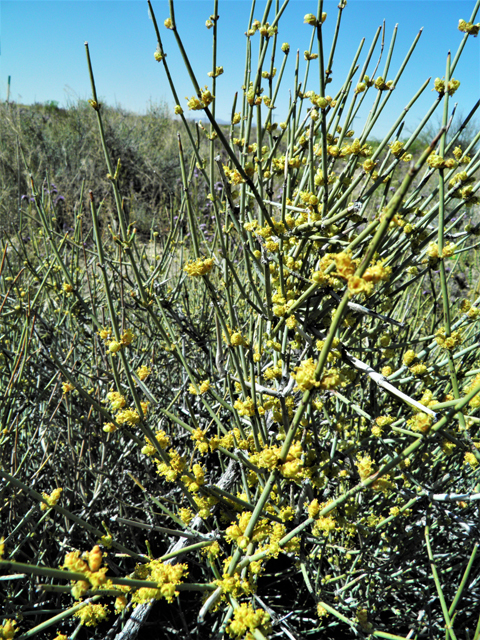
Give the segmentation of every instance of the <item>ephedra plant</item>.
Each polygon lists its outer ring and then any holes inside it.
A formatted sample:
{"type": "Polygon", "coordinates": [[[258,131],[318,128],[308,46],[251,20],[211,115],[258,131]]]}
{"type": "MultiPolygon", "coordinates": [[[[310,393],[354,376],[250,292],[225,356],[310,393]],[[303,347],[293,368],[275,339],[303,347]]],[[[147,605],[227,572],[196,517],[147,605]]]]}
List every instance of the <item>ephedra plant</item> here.
{"type": "Polygon", "coordinates": [[[32,183],[35,213],[27,224],[38,225],[34,256],[13,239],[4,252],[2,322],[12,335],[2,363],[10,420],[2,434],[3,476],[12,495],[1,567],[18,575],[10,580],[2,636],[87,637],[166,637],[215,638],[480,637],[478,540],[480,367],[478,339],[480,308],[476,251],[480,131],[464,149],[449,134],[458,60],[469,39],[478,34],[477,1],[469,20],[459,20],[460,44],[437,79],[414,90],[399,114],[392,113],[390,130],[374,150],[369,142],[420,38],[420,32],[397,70],[390,69],[396,29],[384,59],[375,53],[385,31],[379,27],[366,54],[363,39],[342,85],[331,81],[346,1],[341,0],[336,17],[319,9],[303,19],[311,33],[302,80],[299,54],[286,121],[273,121],[290,47],[281,41],[283,5],[268,0],[262,20],[254,19],[255,2],[249,19],[243,93],[234,100],[230,127],[217,123],[214,100],[223,68],[217,64],[218,4],[207,22],[214,38],[210,88],[199,86],[171,3],[162,33],[150,5],[157,43],[154,59],[161,63],[186,130],[178,138],[183,190],[166,237],[152,236],[153,250],[138,243],[133,226],[126,227],[121,197],[121,159],[109,157],[88,45],[87,58],[100,137],[119,218],[109,232],[92,185],[88,200],[91,232],[78,221],[72,233],[57,241],[46,196],[32,183]],[[166,55],[177,45],[193,84],[192,96],[182,108],[166,55]],[[435,99],[423,120],[407,139],[399,138],[410,108],[433,85],[435,99]],[[440,130],[415,157],[410,151],[437,108],[443,115],[440,130]],[[195,134],[184,115],[188,108],[208,118],[195,134]],[[452,286],[458,272],[473,286],[462,300],[452,286]],[[24,574],[38,575],[37,596],[20,579],[24,574]],[[354,118],[367,101],[371,106],[366,121],[358,127],[354,118]],[[196,196],[201,180],[207,191],[207,204],[196,196]],[[32,625],[26,613],[33,604],[40,609],[32,625]],[[149,613],[156,624],[138,630],[149,613]],[[75,476],[61,469],[71,457],[75,476]],[[38,522],[33,516],[38,505],[45,512],[38,522]],[[36,396],[44,409],[34,411],[36,396]]]}

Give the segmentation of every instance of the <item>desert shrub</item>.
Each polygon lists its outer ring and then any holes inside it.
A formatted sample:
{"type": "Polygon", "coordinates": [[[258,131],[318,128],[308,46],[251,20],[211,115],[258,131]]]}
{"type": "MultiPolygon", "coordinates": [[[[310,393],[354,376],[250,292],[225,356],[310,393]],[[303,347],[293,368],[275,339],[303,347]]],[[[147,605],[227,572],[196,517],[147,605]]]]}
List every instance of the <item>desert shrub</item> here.
{"type": "MultiPolygon", "coordinates": [[[[0,176],[2,187],[0,202],[0,226],[9,231],[20,228],[19,211],[30,188],[29,177],[31,173],[37,183],[53,183],[63,200],[65,222],[71,226],[83,194],[95,185],[97,198],[105,198],[109,217],[115,211],[109,182],[106,176],[103,153],[98,136],[98,128],[94,113],[86,101],[77,101],[64,109],[50,103],[31,105],[2,104],[0,123],[0,176]]],[[[178,193],[179,167],[174,122],[165,103],[151,103],[145,115],[134,114],[120,108],[104,106],[105,138],[115,163],[120,157],[122,162],[122,195],[124,199],[124,210],[132,221],[136,221],[139,230],[148,233],[153,219],[164,228],[169,223],[165,208],[171,206],[178,193]]]]}
{"type": "MultiPolygon", "coordinates": [[[[389,134],[373,149],[368,142],[416,44],[416,39],[396,74],[390,72],[391,48],[381,76],[372,77],[374,45],[362,60],[360,47],[344,82],[328,95],[327,87],[337,43],[335,36],[327,58],[325,35],[336,34],[346,2],[341,1],[336,19],[319,11],[303,19],[312,31],[303,85],[296,84],[287,120],[275,124],[272,115],[290,48],[277,39],[282,9],[270,3],[262,22],[250,18],[243,94],[228,131],[215,119],[216,65],[209,90],[198,86],[172,10],[165,23],[179,46],[195,90],[187,106],[208,116],[209,127],[191,127],[178,100],[160,32],[151,7],[157,39],[155,57],[165,68],[185,131],[178,139],[182,195],[170,212],[168,235],[152,233],[149,244],[141,244],[122,207],[122,162],[97,97],[92,67],[92,112],[97,116],[117,227],[99,226],[105,201],[89,191],[91,228],[77,218],[67,235],[56,229],[48,190],[32,182],[32,250],[14,236],[4,246],[2,266],[2,383],[5,393],[0,473],[9,489],[3,566],[23,577],[6,581],[5,618],[17,620],[29,636],[54,628],[77,636],[133,634],[158,599],[170,604],[155,608],[152,637],[319,637],[457,637],[456,632],[478,627],[478,575],[476,524],[478,491],[480,378],[478,343],[480,293],[476,284],[479,151],[475,152],[476,135],[465,149],[447,137],[456,58],[447,60],[445,80],[435,80],[436,98],[426,117],[406,141],[399,140],[408,109],[393,117],[389,134]],[[410,150],[438,107],[443,113],[440,130],[413,156],[410,150]],[[352,127],[359,104],[372,98],[372,107],[362,129],[352,127]],[[452,294],[455,277],[467,283],[461,296],[452,294]],[[23,574],[40,576],[36,595],[23,574]],[[314,81],[310,76],[312,62],[319,65],[314,81]]],[[[458,49],[480,28],[474,24],[477,2],[458,49]]],[[[216,43],[217,4],[209,22],[216,43]]],[[[426,81],[407,103],[408,108],[429,85],[426,81]]]]}

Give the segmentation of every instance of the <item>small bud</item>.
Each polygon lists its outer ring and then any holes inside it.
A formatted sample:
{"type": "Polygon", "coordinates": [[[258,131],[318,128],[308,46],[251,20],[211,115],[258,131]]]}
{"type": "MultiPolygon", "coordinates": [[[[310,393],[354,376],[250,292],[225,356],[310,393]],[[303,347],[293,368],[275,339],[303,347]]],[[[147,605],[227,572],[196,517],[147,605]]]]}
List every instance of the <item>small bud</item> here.
{"type": "Polygon", "coordinates": [[[116,341],[113,341],[109,344],[108,349],[110,353],[114,353],[118,352],[121,348],[121,344],[120,343],[116,341]]]}
{"type": "Polygon", "coordinates": [[[173,24],[171,19],[169,18],[167,18],[164,22],[164,26],[168,29],[174,30],[173,29],[173,24]]]}
{"type": "Polygon", "coordinates": [[[310,14],[306,14],[304,17],[304,23],[308,24],[312,26],[316,26],[317,24],[317,20],[315,16],[311,13],[310,14]]]}
{"type": "Polygon", "coordinates": [[[466,22],[466,21],[461,19],[459,20],[458,29],[462,32],[469,34],[467,35],[472,35],[476,38],[480,30],[480,23],[474,24],[470,22],[466,22]]]}

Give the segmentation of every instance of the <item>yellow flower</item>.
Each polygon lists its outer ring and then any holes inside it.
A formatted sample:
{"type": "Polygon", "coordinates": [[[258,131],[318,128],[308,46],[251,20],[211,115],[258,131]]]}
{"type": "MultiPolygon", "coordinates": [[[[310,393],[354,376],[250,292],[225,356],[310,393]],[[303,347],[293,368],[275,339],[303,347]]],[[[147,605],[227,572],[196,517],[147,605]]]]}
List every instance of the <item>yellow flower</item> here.
{"type": "Polygon", "coordinates": [[[301,362],[300,366],[296,367],[291,375],[297,383],[296,390],[306,391],[311,389],[315,386],[316,387],[320,386],[320,382],[315,380],[315,374],[316,364],[311,357],[309,359],[301,362]]]}
{"type": "Polygon", "coordinates": [[[258,609],[254,610],[252,606],[246,603],[243,603],[236,608],[232,619],[226,628],[227,633],[232,637],[240,637],[249,632],[247,636],[253,638],[251,634],[253,632],[261,626],[268,635],[268,632],[270,617],[263,609],[258,609]]]}
{"type": "Polygon", "coordinates": [[[104,340],[109,340],[110,337],[112,332],[111,328],[102,328],[98,333],[101,339],[104,340]]]}
{"type": "Polygon", "coordinates": [[[234,346],[246,346],[247,343],[242,335],[239,331],[232,333],[230,337],[231,344],[234,346]]]}
{"type": "Polygon", "coordinates": [[[67,383],[62,383],[62,391],[64,395],[68,393],[73,390],[74,390],[75,387],[69,382],[65,382],[67,383]]]}
{"type": "Polygon", "coordinates": [[[128,329],[122,334],[121,339],[121,344],[125,346],[127,346],[131,344],[135,338],[135,334],[134,336],[132,329],[128,329]]]}
{"type": "Polygon", "coordinates": [[[214,97],[210,91],[211,90],[205,89],[205,90],[201,92],[201,96],[204,106],[208,106],[214,100],[215,96],[214,97]]]}
{"type": "Polygon", "coordinates": [[[255,404],[253,399],[249,396],[243,401],[239,400],[235,400],[234,407],[238,412],[240,416],[253,416],[255,413],[255,404]]]}
{"type": "Polygon", "coordinates": [[[151,372],[151,368],[145,365],[143,365],[137,369],[137,374],[138,378],[142,381],[146,379],[149,376],[151,372]]]}
{"type": "Polygon", "coordinates": [[[202,102],[198,97],[194,96],[190,98],[186,97],[187,103],[189,110],[200,110],[204,108],[204,104],[202,102]]]}
{"type": "Polygon", "coordinates": [[[109,392],[107,395],[107,399],[111,405],[111,409],[114,411],[121,409],[126,405],[126,401],[124,396],[117,392],[109,392]]]}
{"type": "MultiPolygon", "coordinates": [[[[115,613],[118,614],[122,612],[125,608],[127,604],[127,599],[125,595],[121,595],[117,597],[115,601],[115,613]]],[[[67,640],[66,636],[64,640],[67,640]]]]}
{"type": "Polygon", "coordinates": [[[407,422],[411,427],[413,431],[424,433],[428,432],[433,421],[433,417],[422,412],[421,413],[417,413],[414,417],[407,421],[407,422]]]}
{"type": "Polygon", "coordinates": [[[139,422],[140,422],[140,417],[137,411],[133,409],[127,409],[122,411],[115,416],[116,421],[120,424],[127,424],[133,426],[139,422]]]}
{"type": "Polygon", "coordinates": [[[328,611],[319,603],[317,606],[317,614],[320,619],[329,615],[330,615],[328,611]]]}
{"type": "Polygon", "coordinates": [[[475,37],[477,36],[480,30],[480,23],[474,24],[470,22],[466,22],[465,20],[461,19],[459,20],[458,29],[459,31],[466,33],[475,37]]]}
{"type": "Polygon", "coordinates": [[[122,345],[118,342],[114,340],[113,340],[109,343],[108,348],[108,349],[111,354],[115,354],[116,353],[121,349],[122,345]]]}
{"type": "Polygon", "coordinates": [[[349,292],[353,295],[364,293],[368,295],[372,290],[374,283],[369,282],[365,279],[358,276],[351,276],[348,280],[348,288],[349,292]]]}
{"type": "Polygon", "coordinates": [[[132,601],[136,603],[142,603],[147,602],[153,598],[158,600],[163,597],[170,603],[180,593],[176,590],[176,586],[181,583],[182,579],[188,572],[188,568],[186,564],[180,564],[172,565],[164,563],[159,560],[152,560],[147,565],[143,565],[140,569],[141,573],[140,577],[149,581],[156,582],[158,586],[157,590],[148,588],[140,589],[133,595],[132,601]]]}
{"type": "Polygon", "coordinates": [[[354,275],[357,265],[356,261],[352,260],[351,256],[347,253],[343,252],[335,255],[335,261],[337,269],[338,274],[343,278],[347,279],[354,275]]]}
{"type": "Polygon", "coordinates": [[[224,72],[223,66],[217,66],[215,70],[216,71],[211,71],[206,74],[210,77],[217,77],[223,74],[224,72]]]}
{"type": "Polygon", "coordinates": [[[468,464],[473,468],[479,465],[479,462],[476,457],[472,452],[467,452],[464,457],[464,464],[468,464]]]}
{"type": "Polygon", "coordinates": [[[392,272],[392,268],[388,266],[384,266],[382,263],[378,263],[367,268],[363,276],[363,279],[368,282],[376,283],[381,280],[384,281],[388,281],[392,272]]]}
{"type": "Polygon", "coordinates": [[[416,358],[417,357],[415,351],[410,349],[406,351],[404,355],[402,360],[404,365],[409,366],[416,358]]]}
{"type": "Polygon", "coordinates": [[[53,491],[49,496],[46,492],[42,492],[42,496],[46,502],[42,502],[40,505],[41,510],[44,511],[53,506],[57,504],[58,501],[63,490],[63,488],[59,487],[53,491]]]}
{"type": "Polygon", "coordinates": [[[362,456],[358,453],[356,465],[360,476],[362,481],[366,480],[372,474],[374,466],[374,462],[373,462],[368,454],[362,456]]]}
{"type": "Polygon", "coordinates": [[[210,387],[210,383],[208,379],[202,382],[200,386],[200,393],[202,394],[206,393],[209,389],[210,387]]]}
{"type": "Polygon", "coordinates": [[[108,609],[104,605],[100,604],[93,604],[89,603],[84,607],[73,614],[74,616],[79,618],[82,625],[89,626],[96,626],[108,617],[108,609]]]}
{"type": "Polygon", "coordinates": [[[193,262],[187,264],[184,268],[184,270],[189,276],[194,277],[203,276],[209,273],[213,267],[214,263],[213,258],[208,258],[204,260],[200,258],[193,262]]]}
{"type": "Polygon", "coordinates": [[[13,639],[16,632],[15,628],[17,625],[16,621],[8,619],[6,619],[0,627],[0,638],[9,639],[7,640],[13,639]]]}
{"type": "Polygon", "coordinates": [[[388,146],[390,147],[392,154],[396,157],[400,157],[403,153],[403,151],[404,143],[398,140],[394,142],[389,144],[388,146]]]}

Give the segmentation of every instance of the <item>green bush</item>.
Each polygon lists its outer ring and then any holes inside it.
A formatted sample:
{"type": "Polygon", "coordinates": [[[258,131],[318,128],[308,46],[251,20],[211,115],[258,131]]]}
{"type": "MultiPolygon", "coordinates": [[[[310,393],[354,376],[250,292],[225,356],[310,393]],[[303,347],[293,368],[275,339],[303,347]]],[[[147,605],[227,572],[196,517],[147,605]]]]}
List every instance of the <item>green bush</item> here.
{"type": "MultiPolygon", "coordinates": [[[[1,287],[3,422],[0,474],[8,490],[5,512],[9,514],[1,566],[17,575],[5,580],[4,617],[17,622],[24,636],[101,637],[139,633],[138,623],[151,612],[155,626],[140,630],[140,637],[256,638],[293,637],[458,637],[468,629],[478,639],[477,516],[480,406],[478,253],[478,132],[465,149],[447,135],[455,63],[448,56],[444,83],[435,80],[436,99],[420,125],[405,142],[398,140],[408,109],[393,119],[389,134],[373,149],[369,143],[379,114],[385,109],[418,39],[390,81],[391,44],[382,76],[370,78],[374,46],[360,62],[361,46],[342,85],[329,97],[327,85],[338,39],[326,55],[324,37],[336,34],[346,2],[341,1],[336,19],[321,12],[304,18],[312,33],[303,85],[297,84],[286,121],[276,125],[271,116],[290,49],[276,38],[282,10],[268,2],[263,24],[250,18],[244,90],[228,131],[215,120],[216,68],[208,91],[198,87],[172,10],[164,25],[172,31],[195,88],[188,107],[205,113],[210,124],[202,141],[180,106],[152,8],[157,40],[156,58],[164,66],[186,133],[178,138],[182,192],[169,211],[169,231],[141,243],[121,197],[128,188],[128,146],[115,147],[120,128],[111,128],[97,97],[88,48],[93,94],[90,104],[98,122],[112,202],[89,192],[89,225],[77,215],[67,235],[57,228],[55,194],[34,181],[22,233],[4,244],[1,287]],[[438,107],[443,111],[441,129],[413,157],[412,148],[438,107]],[[358,107],[372,97],[372,108],[362,129],[352,129],[358,107]],[[107,206],[116,206],[115,226],[101,225],[107,206]],[[310,81],[311,62],[319,67],[310,81]]],[[[480,25],[474,25],[477,3],[458,50],[480,25]]],[[[210,21],[216,50],[217,2],[210,21]]],[[[427,81],[407,103],[408,108],[429,87],[427,81]]],[[[11,633],[12,622],[4,622],[3,634],[11,633]]]]}
{"type": "MultiPolygon", "coordinates": [[[[0,177],[2,185],[0,200],[0,227],[9,232],[19,227],[19,212],[30,189],[29,175],[32,174],[36,182],[41,183],[46,179],[46,188],[51,189],[51,182],[63,199],[63,219],[58,228],[73,226],[73,219],[83,208],[82,194],[94,186],[98,198],[105,198],[109,216],[115,215],[110,185],[106,175],[102,148],[98,138],[98,128],[95,115],[86,101],[77,101],[64,110],[52,103],[28,106],[3,103],[0,107],[0,177]]],[[[121,158],[122,166],[121,184],[125,210],[141,231],[148,233],[153,220],[163,228],[169,223],[165,207],[171,207],[178,194],[179,168],[176,138],[173,119],[166,105],[151,103],[145,115],[133,114],[119,108],[104,107],[105,138],[112,156],[116,160],[121,158]]]]}

